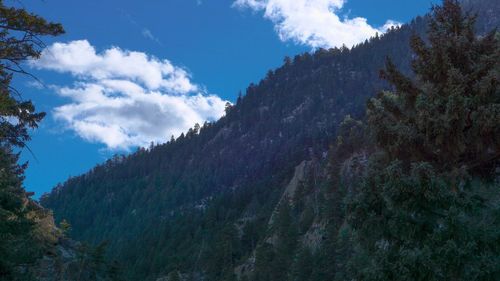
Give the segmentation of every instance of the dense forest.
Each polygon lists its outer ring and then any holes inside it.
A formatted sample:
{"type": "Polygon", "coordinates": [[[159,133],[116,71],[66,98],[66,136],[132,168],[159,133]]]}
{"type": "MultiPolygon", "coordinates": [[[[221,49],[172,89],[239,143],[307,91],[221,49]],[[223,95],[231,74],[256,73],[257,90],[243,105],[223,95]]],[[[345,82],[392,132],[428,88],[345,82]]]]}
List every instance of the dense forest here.
{"type": "MultiPolygon", "coordinates": [[[[70,179],[41,199],[43,205],[53,210],[58,221],[65,219],[72,225],[71,235],[76,239],[96,243],[107,242],[110,256],[122,262],[132,280],[152,279],[176,270],[183,273],[193,272],[206,274],[210,280],[219,280],[221,276],[233,272],[232,268],[252,257],[256,249],[268,236],[268,223],[287,185],[299,164],[305,160],[314,162],[318,170],[336,136],[339,125],[349,113],[354,119],[364,115],[366,100],[387,83],[380,80],[378,70],[383,67],[386,56],[395,57],[397,64],[409,74],[411,53],[406,43],[414,32],[421,34],[425,31],[425,18],[418,18],[412,23],[380,37],[376,37],[354,48],[323,50],[285,59],[283,66],[269,73],[259,84],[249,86],[245,94],[226,113],[218,122],[195,127],[184,135],[165,144],[140,150],[128,156],[117,156],[82,176],[70,179]],[[226,245],[235,251],[228,257],[219,243],[233,240],[240,244],[240,238],[247,241],[242,246],[226,245]],[[221,259],[229,259],[231,266],[221,259]],[[240,237],[246,232],[247,238],[240,237]]],[[[310,213],[310,221],[320,214],[310,213]]]]}
{"type": "Polygon", "coordinates": [[[462,1],[464,8],[456,1],[446,0],[429,14],[351,48],[322,49],[284,60],[283,66],[270,72],[260,83],[251,85],[218,122],[196,125],[185,134],[164,144],[143,148],[128,156],[117,156],[83,175],[70,179],[41,198],[42,205],[53,210],[57,221],[69,221],[72,237],[95,244],[106,243],[109,259],[117,259],[123,267],[123,278],[133,280],[498,280],[500,276],[500,185],[499,181],[500,125],[500,52],[499,37],[494,28],[498,27],[499,1],[462,1]]]}
{"type": "Polygon", "coordinates": [[[22,8],[8,7],[0,0],[0,254],[0,280],[154,280],[161,281],[184,280],[301,280],[500,280],[500,33],[495,29],[499,26],[500,2],[495,0],[444,0],[442,5],[433,7],[429,14],[351,48],[322,49],[285,59],[281,67],[268,73],[262,81],[249,87],[217,122],[198,124],[181,136],[125,156],[118,155],[83,175],[69,179],[35,202],[23,186],[25,164],[19,163],[19,149],[27,149],[31,129],[37,128],[44,116],[11,85],[14,75],[31,75],[22,68],[22,62],[38,58],[44,46],[41,37],[62,35],[64,28],[22,8]]]}

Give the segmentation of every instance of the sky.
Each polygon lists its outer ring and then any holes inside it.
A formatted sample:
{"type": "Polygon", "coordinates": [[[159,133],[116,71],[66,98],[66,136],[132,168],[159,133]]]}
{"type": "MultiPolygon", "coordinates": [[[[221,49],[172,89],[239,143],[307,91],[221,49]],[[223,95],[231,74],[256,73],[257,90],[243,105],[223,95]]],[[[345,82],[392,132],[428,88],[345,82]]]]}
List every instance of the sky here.
{"type": "Polygon", "coordinates": [[[38,128],[32,132],[32,139],[21,154],[22,160],[30,162],[25,181],[26,190],[35,192],[35,199],[69,177],[79,175],[116,154],[126,154],[150,143],[162,143],[204,120],[215,121],[223,114],[226,103],[235,101],[240,91],[244,92],[249,83],[257,83],[269,70],[280,66],[285,56],[293,56],[320,48],[340,47],[344,44],[349,47],[377,33],[382,33],[390,26],[408,22],[416,16],[425,14],[436,1],[428,0],[151,0],[94,0],[78,1],[56,0],[20,1],[25,8],[50,20],[63,24],[67,34],[54,38],[45,38],[46,46],[39,61],[29,61],[25,67],[38,78],[18,77],[13,83],[23,94],[23,98],[32,100],[39,111],[47,112],[47,116],[38,128]]]}

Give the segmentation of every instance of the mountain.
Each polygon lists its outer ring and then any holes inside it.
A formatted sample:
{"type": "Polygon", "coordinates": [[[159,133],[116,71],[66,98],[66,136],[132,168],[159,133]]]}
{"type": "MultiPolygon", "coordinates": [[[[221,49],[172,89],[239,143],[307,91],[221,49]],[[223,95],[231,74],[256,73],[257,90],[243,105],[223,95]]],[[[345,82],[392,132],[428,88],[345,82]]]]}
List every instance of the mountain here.
{"type": "MultiPolygon", "coordinates": [[[[373,148],[364,142],[363,124],[356,119],[364,119],[366,101],[390,85],[379,78],[379,70],[385,67],[386,56],[392,58],[393,64],[405,74],[411,75],[410,62],[414,56],[408,44],[413,33],[424,36],[428,21],[427,17],[418,17],[410,23],[369,40],[353,48],[321,50],[285,59],[282,67],[268,73],[260,83],[250,85],[246,91],[219,121],[195,127],[185,134],[164,144],[140,150],[128,156],[117,156],[83,175],[68,180],[41,198],[42,205],[53,210],[57,221],[66,220],[72,225],[71,237],[94,244],[107,242],[110,257],[120,261],[129,280],[246,280],[285,280],[291,276],[293,280],[320,280],[343,279],[338,274],[350,266],[342,260],[351,250],[343,224],[345,220],[342,202],[355,186],[373,148]]],[[[483,34],[498,25],[498,1],[464,1],[465,6],[478,11],[479,19],[477,27],[483,34]]]]}
{"type": "MultiPolygon", "coordinates": [[[[71,179],[40,199],[43,206],[52,209],[58,221],[65,219],[72,224],[71,236],[78,240],[94,243],[108,241],[111,255],[122,260],[136,281],[170,272],[178,267],[181,272],[194,270],[186,266],[210,262],[208,246],[215,247],[217,237],[230,221],[253,218],[263,227],[274,209],[288,181],[293,177],[295,167],[305,160],[322,159],[335,138],[338,125],[346,115],[362,116],[366,99],[383,86],[376,70],[383,66],[386,54],[398,58],[398,65],[402,65],[411,58],[408,47],[403,44],[421,24],[415,23],[364,44],[351,50],[347,49],[320,50],[312,54],[307,53],[285,61],[282,67],[269,73],[258,85],[250,85],[245,95],[217,123],[203,125],[199,130],[195,128],[183,136],[166,144],[140,150],[126,157],[117,156],[82,176],[71,179]]],[[[252,247],[248,245],[235,259],[239,259],[251,253],[252,247]]]]}

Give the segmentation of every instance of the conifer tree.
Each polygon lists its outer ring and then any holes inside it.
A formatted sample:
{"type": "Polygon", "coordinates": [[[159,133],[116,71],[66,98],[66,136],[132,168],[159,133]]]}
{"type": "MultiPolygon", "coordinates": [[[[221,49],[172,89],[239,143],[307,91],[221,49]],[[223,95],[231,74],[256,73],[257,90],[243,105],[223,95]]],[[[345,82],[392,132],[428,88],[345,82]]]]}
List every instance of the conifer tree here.
{"type": "Polygon", "coordinates": [[[272,265],[275,258],[275,254],[272,245],[268,243],[264,243],[258,246],[256,250],[255,264],[255,268],[253,272],[251,280],[256,281],[269,281],[273,280],[274,271],[275,271],[272,265]]]}
{"type": "Polygon", "coordinates": [[[307,281],[310,277],[314,267],[314,260],[310,249],[304,246],[298,253],[291,269],[291,280],[296,281],[307,281]]]}
{"type": "Polygon", "coordinates": [[[31,101],[22,100],[20,93],[10,84],[15,74],[28,74],[22,67],[22,63],[27,60],[39,57],[43,43],[38,37],[46,35],[60,35],[63,31],[61,25],[48,22],[39,16],[29,13],[25,9],[5,6],[4,1],[0,1],[0,275],[3,280],[18,280],[23,278],[18,269],[18,265],[31,263],[37,255],[37,245],[33,236],[33,222],[27,218],[30,206],[27,195],[22,185],[23,175],[26,165],[18,165],[18,155],[13,152],[14,147],[24,147],[29,138],[28,129],[35,128],[44,116],[44,113],[37,113],[31,101]]]}
{"type": "Polygon", "coordinates": [[[291,208],[286,200],[279,207],[274,224],[276,229],[275,233],[277,237],[277,241],[274,246],[275,250],[275,258],[273,261],[273,274],[272,280],[285,280],[287,277],[288,270],[291,266],[297,242],[297,230],[291,208]]]}
{"type": "Polygon", "coordinates": [[[23,147],[30,138],[28,134],[28,128],[36,128],[45,114],[35,112],[35,109],[31,101],[24,101],[19,93],[11,84],[14,74],[20,74],[31,75],[23,69],[22,64],[25,60],[38,58],[44,45],[39,36],[51,35],[54,36],[64,32],[62,26],[58,24],[48,22],[44,19],[25,10],[12,7],[8,7],[4,5],[4,1],[0,1],[0,50],[0,144],[5,145],[13,145],[23,147]],[[17,122],[11,122],[14,118],[17,122]]]}
{"type": "Polygon", "coordinates": [[[378,145],[393,159],[398,159],[406,163],[425,161],[442,170],[464,169],[470,172],[481,171],[487,172],[500,157],[500,95],[498,87],[500,80],[500,52],[495,30],[480,38],[474,31],[475,16],[463,12],[457,1],[444,0],[443,6],[434,7],[428,33],[428,43],[422,38],[414,36],[411,41],[411,46],[416,56],[412,64],[416,79],[410,79],[397,70],[389,58],[386,69],[380,73],[395,89],[391,92],[382,92],[379,96],[368,103],[368,119],[376,138],[378,145]]]}
{"type": "Polygon", "coordinates": [[[500,210],[497,203],[500,196],[498,183],[493,183],[494,171],[498,165],[500,133],[500,46],[494,31],[483,37],[477,36],[474,31],[475,17],[462,11],[457,0],[445,0],[442,6],[434,7],[429,26],[428,41],[414,36],[411,45],[416,57],[412,64],[416,79],[404,76],[388,59],[386,70],[381,74],[393,87],[393,92],[384,92],[368,103],[368,124],[375,137],[380,152],[372,156],[359,194],[350,207],[349,221],[355,230],[360,249],[353,259],[363,260],[361,256],[368,255],[370,261],[358,265],[357,280],[498,280],[500,273],[500,210]]]}

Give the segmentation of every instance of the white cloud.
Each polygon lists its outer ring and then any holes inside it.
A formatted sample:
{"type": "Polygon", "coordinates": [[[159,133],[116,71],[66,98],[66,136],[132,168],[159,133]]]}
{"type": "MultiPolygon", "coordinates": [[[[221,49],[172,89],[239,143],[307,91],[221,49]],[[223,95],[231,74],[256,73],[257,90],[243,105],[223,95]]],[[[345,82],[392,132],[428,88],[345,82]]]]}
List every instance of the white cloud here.
{"type": "Polygon", "coordinates": [[[143,28],[141,32],[142,36],[157,43],[161,45],[162,45],[161,41],[155,36],[154,35],[151,31],[152,30],[146,29],[148,28],[143,28]]]}
{"type": "Polygon", "coordinates": [[[359,17],[353,18],[340,18],[338,13],[342,8],[347,0],[237,0],[233,3],[233,7],[240,8],[247,8],[257,11],[264,11],[264,17],[272,21],[279,36],[282,41],[286,41],[290,40],[300,44],[308,45],[314,48],[324,47],[322,48],[340,47],[344,44],[349,47],[361,42],[373,36],[377,33],[384,33],[392,26],[400,24],[393,21],[388,21],[384,26],[377,28],[372,26],[367,23],[367,19],[359,17]]]}
{"type": "Polygon", "coordinates": [[[226,102],[217,96],[204,93],[197,85],[192,83],[189,75],[184,69],[175,66],[167,60],[160,60],[144,53],[128,51],[113,47],[99,53],[85,40],[66,43],[55,43],[44,50],[40,59],[31,63],[33,67],[71,74],[77,81],[71,86],[56,87],[57,94],[70,100],[70,103],[54,108],[55,119],[64,121],[67,126],[88,141],[104,143],[111,149],[127,149],[134,146],[145,146],[151,142],[165,142],[172,135],[178,135],[194,125],[209,120],[216,120],[223,115],[226,102]]]}

